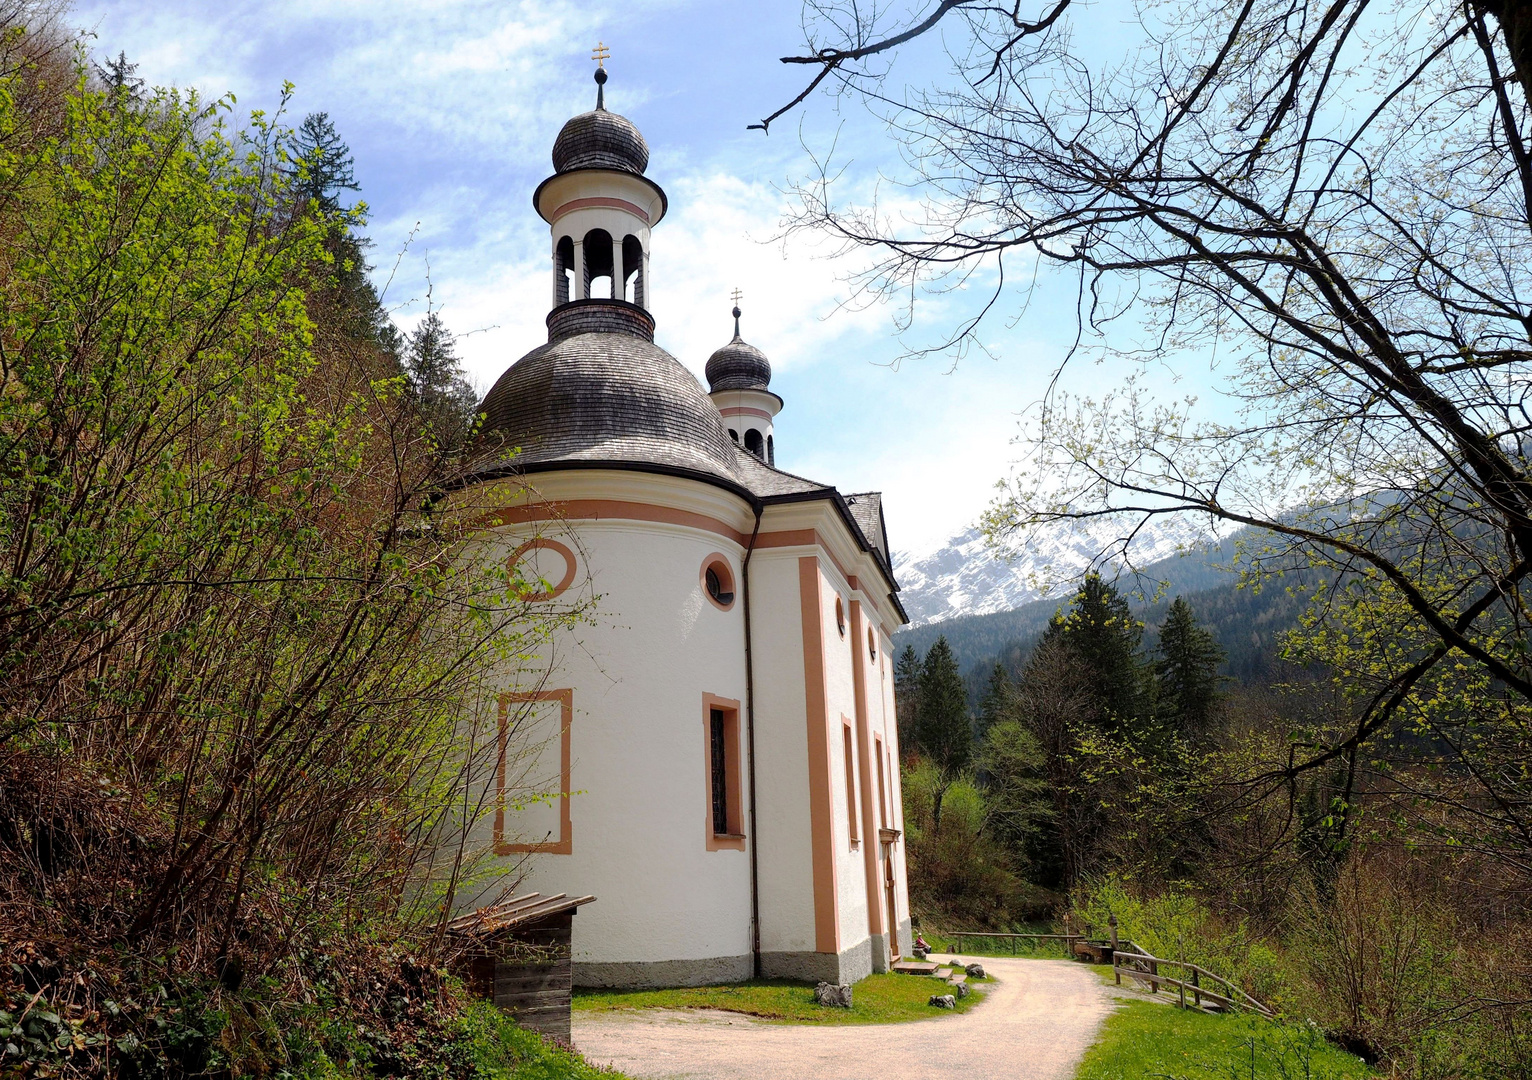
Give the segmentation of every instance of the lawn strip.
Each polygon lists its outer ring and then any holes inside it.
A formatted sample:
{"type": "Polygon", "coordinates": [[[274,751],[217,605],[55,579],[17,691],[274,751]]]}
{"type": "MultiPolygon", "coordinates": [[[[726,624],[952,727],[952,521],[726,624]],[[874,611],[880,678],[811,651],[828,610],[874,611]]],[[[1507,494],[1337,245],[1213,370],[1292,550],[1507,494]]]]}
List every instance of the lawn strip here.
{"type": "Polygon", "coordinates": [[[738,1013],[774,1022],[821,1024],[891,1023],[931,1018],[969,1010],[979,999],[988,980],[968,980],[974,992],[956,1002],[956,1010],[941,1010],[929,1005],[930,996],[958,992],[952,984],[937,978],[888,973],[871,975],[853,985],[853,1009],[820,1006],[814,1000],[814,985],[790,980],[755,980],[739,984],[656,990],[575,990],[572,1003],[575,1011],[606,1011],[640,1009],[710,1009],[738,1013]]]}
{"type": "Polygon", "coordinates": [[[1149,1076],[1170,1080],[1285,1080],[1294,1076],[1312,1080],[1363,1080],[1377,1075],[1359,1059],[1328,1044],[1319,1030],[1309,1024],[1273,1022],[1246,1014],[1214,1015],[1191,1009],[1172,1008],[1148,1002],[1130,1001],[1106,1019],[1099,1039],[1087,1052],[1075,1080],[1143,1080],[1149,1076]]]}

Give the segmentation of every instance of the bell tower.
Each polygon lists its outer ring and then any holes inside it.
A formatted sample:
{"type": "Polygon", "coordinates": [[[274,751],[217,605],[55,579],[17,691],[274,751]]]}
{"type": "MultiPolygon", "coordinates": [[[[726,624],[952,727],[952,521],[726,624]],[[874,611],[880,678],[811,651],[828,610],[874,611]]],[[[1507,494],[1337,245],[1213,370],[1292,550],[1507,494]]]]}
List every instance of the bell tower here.
{"type": "Polygon", "coordinates": [[[667,199],[661,187],[643,175],[649,160],[648,146],[632,121],[605,109],[604,90],[608,75],[603,62],[611,54],[600,44],[592,54],[599,64],[594,76],[598,87],[596,109],[570,118],[558,136],[552,152],[554,172],[534,193],[534,208],[550,226],[552,247],[552,308],[589,300],[617,301],[648,310],[650,303],[650,232],[667,210],[667,199]]]}
{"type": "Polygon", "coordinates": [[[737,288],[733,294],[734,337],[730,342],[714,352],[706,364],[705,373],[709,383],[709,395],[722,416],[732,439],[763,462],[775,466],[774,418],[783,407],[783,400],[769,389],[772,366],[760,350],[742,340],[740,333],[741,310],[738,305],[742,295],[737,288]]]}

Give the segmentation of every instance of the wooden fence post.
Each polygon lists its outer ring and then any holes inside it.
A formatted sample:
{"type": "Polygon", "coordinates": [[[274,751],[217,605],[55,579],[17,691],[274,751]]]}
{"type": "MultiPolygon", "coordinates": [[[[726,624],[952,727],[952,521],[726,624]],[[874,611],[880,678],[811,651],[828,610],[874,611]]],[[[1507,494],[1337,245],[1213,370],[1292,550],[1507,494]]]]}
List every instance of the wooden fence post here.
{"type": "Polygon", "coordinates": [[[1200,968],[1193,966],[1192,971],[1192,978],[1194,989],[1194,999],[1196,1007],[1200,1010],[1201,1006],[1200,985],[1200,968]]]}
{"type": "Polygon", "coordinates": [[[1158,960],[1149,960],[1149,972],[1152,977],[1150,981],[1151,989],[1151,993],[1158,994],[1158,960]]]}

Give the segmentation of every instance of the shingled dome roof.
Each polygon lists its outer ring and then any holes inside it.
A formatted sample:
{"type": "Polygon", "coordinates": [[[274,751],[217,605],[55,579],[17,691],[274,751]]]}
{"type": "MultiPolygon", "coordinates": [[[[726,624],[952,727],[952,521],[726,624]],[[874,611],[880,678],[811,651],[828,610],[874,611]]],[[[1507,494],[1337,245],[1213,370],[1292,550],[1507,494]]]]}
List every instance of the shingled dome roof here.
{"type": "Polygon", "coordinates": [[[771,368],[768,360],[760,350],[748,344],[736,335],[733,340],[713,353],[706,364],[705,371],[711,391],[751,389],[767,389],[771,376],[771,368]]]}
{"type": "Polygon", "coordinates": [[[521,451],[514,459],[515,468],[547,467],[551,463],[603,462],[671,468],[712,476],[737,486],[736,453],[719,413],[696,378],[680,362],[652,342],[653,322],[647,312],[623,301],[585,300],[563,305],[549,316],[550,341],[517,361],[500,378],[482,403],[486,433],[521,451]]]}
{"type": "Polygon", "coordinates": [[[648,163],[649,152],[646,142],[634,124],[626,118],[599,107],[595,110],[575,116],[566,123],[557,138],[552,153],[553,168],[558,173],[581,169],[606,169],[643,175],[648,163]]]}

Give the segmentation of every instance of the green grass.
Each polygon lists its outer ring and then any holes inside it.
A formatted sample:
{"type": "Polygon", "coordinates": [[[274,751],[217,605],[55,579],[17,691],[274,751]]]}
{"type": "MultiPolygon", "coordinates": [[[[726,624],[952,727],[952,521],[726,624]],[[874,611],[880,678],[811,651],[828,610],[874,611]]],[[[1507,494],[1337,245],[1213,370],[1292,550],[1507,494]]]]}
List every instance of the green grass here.
{"type": "MultiPolygon", "coordinates": [[[[928,977],[887,973],[868,976],[854,985],[852,1010],[816,1005],[811,984],[782,980],[761,980],[717,986],[659,990],[613,991],[575,990],[572,1007],[578,1011],[637,1009],[716,1009],[750,1015],[773,1021],[821,1024],[891,1023],[950,1015],[952,1011],[935,1009],[927,1003],[931,994],[956,992],[944,981],[928,977]]],[[[982,997],[987,980],[969,980],[975,993],[957,1002],[956,1012],[965,1012],[982,997]]]]}
{"type": "Polygon", "coordinates": [[[1283,1024],[1246,1015],[1219,1016],[1146,1002],[1130,1002],[1107,1018],[1099,1041],[1088,1050],[1075,1080],[1142,1080],[1151,1076],[1167,1080],[1362,1080],[1376,1076],[1360,1059],[1330,1046],[1316,1028],[1303,1024],[1283,1024]]]}
{"type": "Polygon", "coordinates": [[[590,1065],[575,1051],[518,1026],[502,1011],[485,1002],[476,1001],[467,1008],[463,1021],[464,1033],[471,1047],[475,1075],[482,1080],[625,1080],[623,1074],[590,1065]]]}

